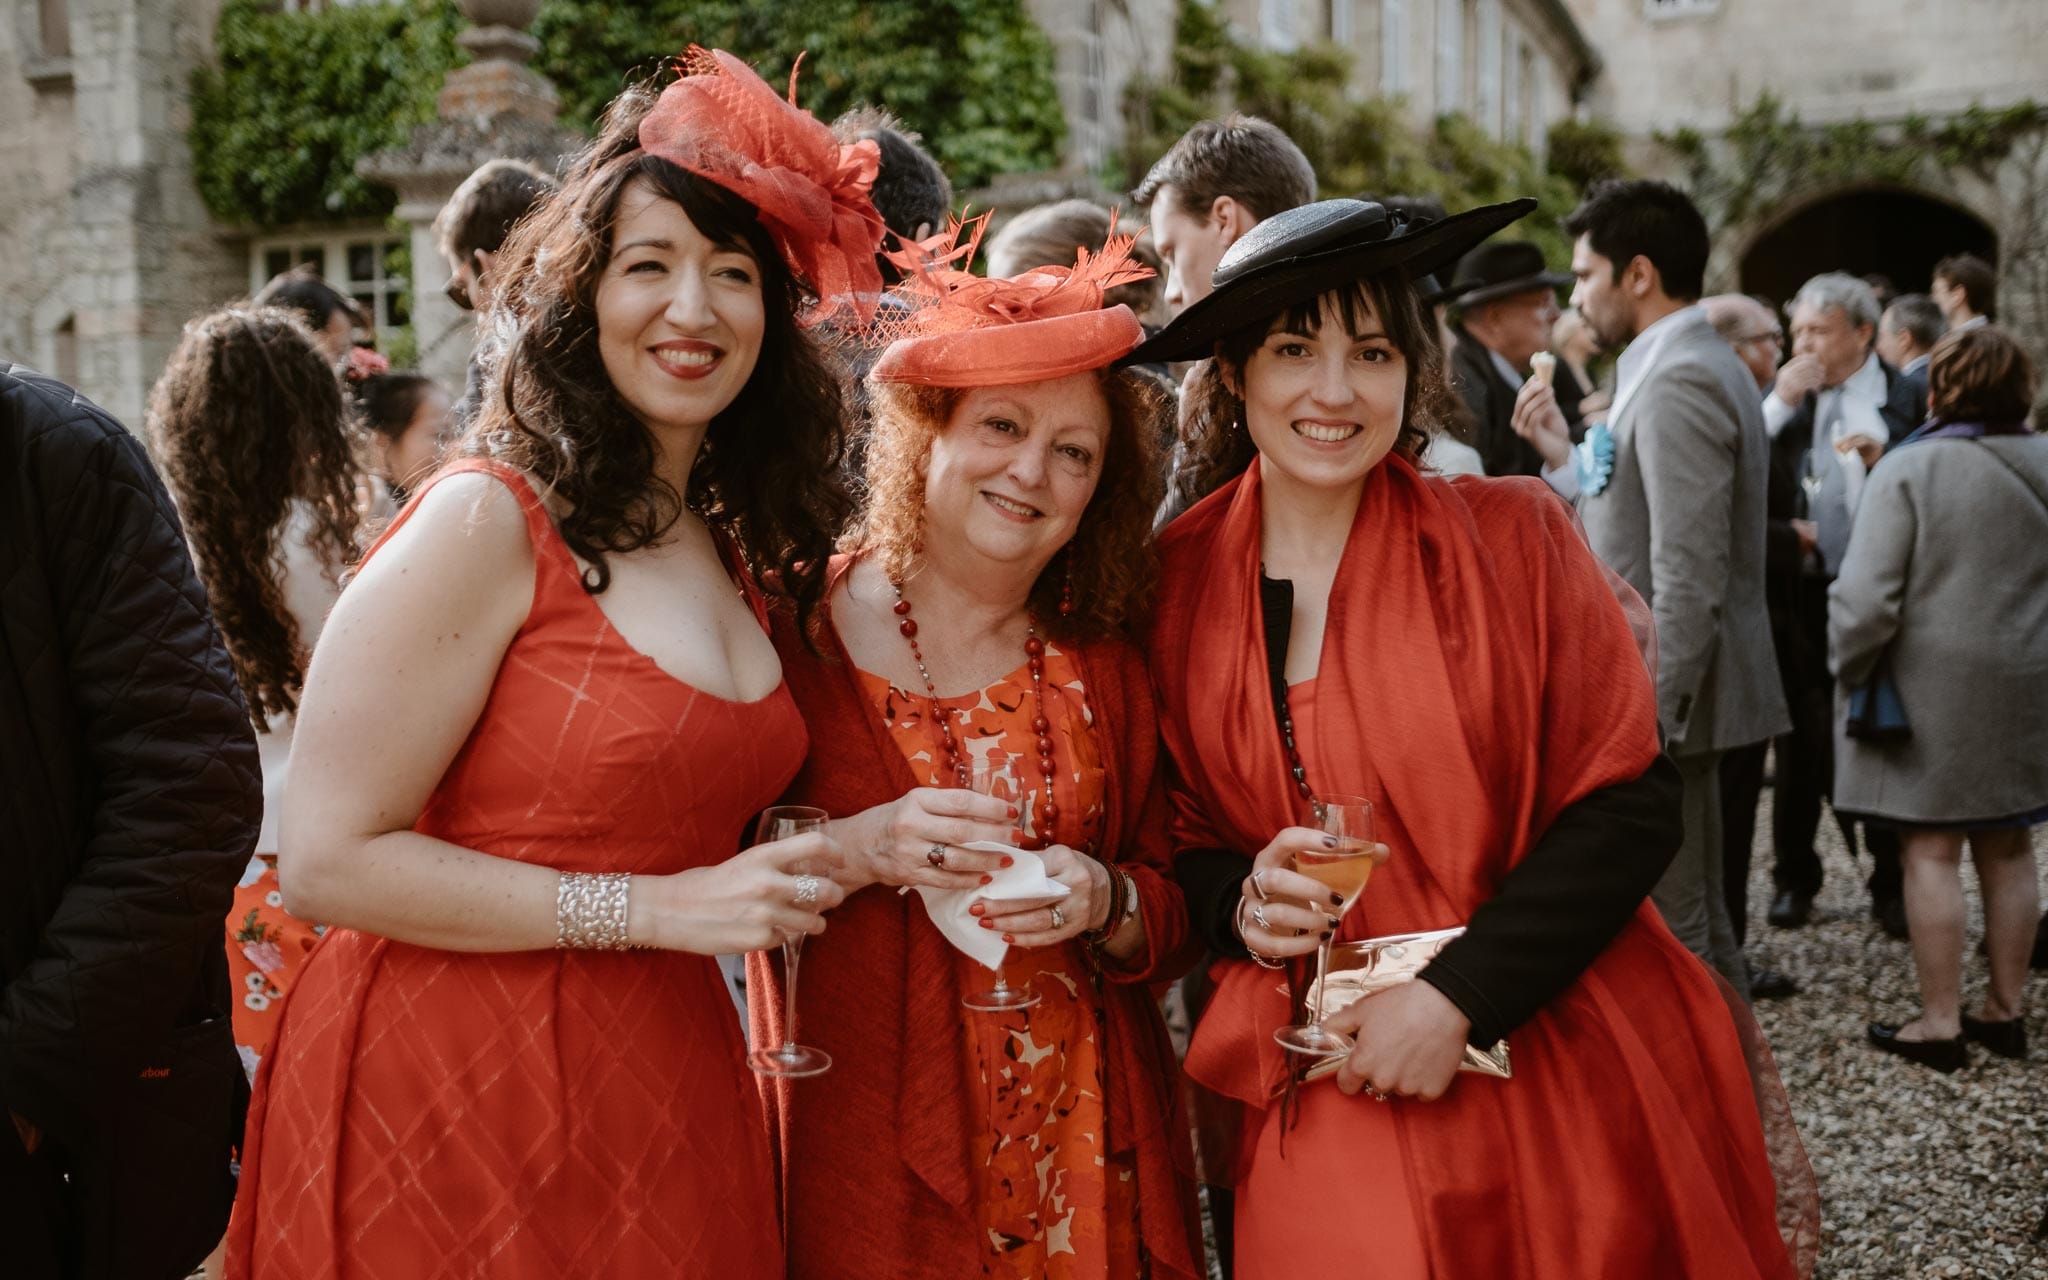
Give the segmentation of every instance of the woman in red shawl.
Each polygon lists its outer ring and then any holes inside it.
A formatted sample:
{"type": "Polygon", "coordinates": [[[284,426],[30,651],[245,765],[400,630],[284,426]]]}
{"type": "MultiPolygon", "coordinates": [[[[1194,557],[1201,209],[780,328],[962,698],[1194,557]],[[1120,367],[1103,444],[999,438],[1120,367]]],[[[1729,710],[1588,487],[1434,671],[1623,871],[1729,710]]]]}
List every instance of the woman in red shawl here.
{"type": "MultiPolygon", "coordinates": [[[[868,378],[874,415],[865,509],[830,570],[826,625],[808,630],[779,618],[776,643],[814,747],[785,800],[827,809],[849,896],[805,956],[798,1014],[802,1038],[833,1055],[829,1074],[766,1087],[781,1160],[790,1275],[801,1280],[954,1280],[977,1275],[1029,1280],[1191,1279],[1202,1273],[1173,1054],[1153,992],[1187,966],[1185,914],[1167,865],[1165,792],[1155,769],[1157,733],[1146,669],[1124,632],[1152,581],[1149,528],[1158,488],[1151,447],[1161,402],[1144,378],[1108,368],[1144,336],[1128,307],[1102,307],[1102,289],[1148,272],[1127,266],[1127,238],[1067,265],[991,280],[954,271],[950,236],[901,258],[910,274],[883,323],[898,334],[868,378]],[[993,976],[933,924],[948,900],[908,893],[949,893],[960,924],[1015,944],[1001,962],[1009,982],[1039,995],[1031,1009],[983,1013],[962,1007],[962,994],[991,987],[993,976]],[[961,847],[983,839],[1014,843],[1029,825],[1047,874],[1071,890],[1061,899],[991,901],[977,895],[1011,858],[961,847]],[[993,754],[1016,758],[1026,787],[1014,806],[960,787],[971,762],[993,754]]],[[[763,955],[748,969],[755,1043],[782,1041],[780,974],[763,955]]]]}
{"type": "Polygon", "coordinates": [[[1215,357],[1227,401],[1205,417],[1241,424],[1259,453],[1248,471],[1185,514],[1166,531],[1151,661],[1174,779],[1176,866],[1196,931],[1225,956],[1185,1065],[1197,1083],[1243,1105],[1244,1124],[1227,1163],[1236,1182],[1236,1275],[1575,1280],[1590,1276],[1788,1277],[1810,1256],[1815,1224],[1788,1183],[1785,1232],[1758,1100],[1777,1085],[1766,1066],[1756,1086],[1728,997],[1643,900],[1677,844],[1675,774],[1660,755],[1651,687],[1622,608],[1563,505],[1539,482],[1431,477],[1415,461],[1443,406],[1442,354],[1413,284],[1534,205],[1528,200],[1413,226],[1359,201],[1326,201],[1265,221],[1223,258],[1212,294],[1128,359],[1215,357]],[[1272,1033],[1298,1018],[1299,962],[1331,928],[1342,941],[1467,926],[1415,980],[1354,1003],[1329,1021],[1357,1043],[1332,1081],[1307,1082],[1272,1033]],[[1371,798],[1390,854],[1347,919],[1334,920],[1327,889],[1290,869],[1323,835],[1301,826],[1312,791],[1371,798]],[[1489,1046],[1511,1040],[1512,1079],[1456,1074],[1468,1045],[1489,1046]]]}

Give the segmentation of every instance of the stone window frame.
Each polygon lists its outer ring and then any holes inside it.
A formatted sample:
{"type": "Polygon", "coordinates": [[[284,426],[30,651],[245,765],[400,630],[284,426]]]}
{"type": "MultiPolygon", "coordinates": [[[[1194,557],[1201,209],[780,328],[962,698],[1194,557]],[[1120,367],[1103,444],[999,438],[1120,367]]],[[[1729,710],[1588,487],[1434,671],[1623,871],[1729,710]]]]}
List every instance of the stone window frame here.
{"type": "Polygon", "coordinates": [[[20,67],[21,76],[38,90],[68,89],[73,85],[74,50],[69,41],[70,0],[17,0],[15,7],[17,47],[27,52],[20,67]],[[65,48],[58,52],[47,51],[44,39],[45,25],[53,15],[64,23],[66,37],[65,48]]]}

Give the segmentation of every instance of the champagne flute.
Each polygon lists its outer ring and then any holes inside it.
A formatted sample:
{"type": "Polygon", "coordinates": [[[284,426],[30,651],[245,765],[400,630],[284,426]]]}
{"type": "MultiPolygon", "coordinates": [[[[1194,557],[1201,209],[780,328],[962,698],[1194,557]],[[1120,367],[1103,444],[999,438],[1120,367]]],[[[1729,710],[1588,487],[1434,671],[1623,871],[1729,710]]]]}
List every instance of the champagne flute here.
{"type": "MultiPolygon", "coordinates": [[[[1294,870],[1325,885],[1342,899],[1339,920],[1357,903],[1378,861],[1375,850],[1372,802],[1353,796],[1317,795],[1311,801],[1315,827],[1336,838],[1336,845],[1296,853],[1294,870]]],[[[1319,1057],[1349,1052],[1354,1046],[1351,1038],[1322,1026],[1324,998],[1333,939],[1326,935],[1319,944],[1315,1002],[1309,1024],[1285,1026],[1275,1031],[1275,1040],[1288,1051],[1319,1057]]]]}
{"type": "MultiPolygon", "coordinates": [[[[758,1074],[783,1078],[806,1078],[829,1071],[833,1059],[824,1051],[798,1043],[796,1036],[796,1004],[801,948],[806,934],[783,930],[782,950],[785,966],[785,982],[783,996],[783,1042],[778,1048],[752,1051],[747,1058],[748,1065],[758,1074]]],[[[824,810],[803,806],[774,806],[763,811],[757,823],[755,844],[768,843],[823,828],[829,817],[824,810]]],[[[800,875],[816,874],[818,869],[806,863],[795,867],[800,875]]]]}
{"type": "MultiPolygon", "coordinates": [[[[1019,828],[1028,833],[1031,829],[1017,756],[998,751],[971,761],[969,785],[975,792],[1005,801],[1019,812],[1019,828]]],[[[1027,983],[1021,987],[1010,987],[1000,962],[995,971],[995,981],[993,987],[972,991],[962,998],[962,1005],[973,1010],[991,1012],[1027,1009],[1039,1003],[1040,997],[1027,983]]]]}

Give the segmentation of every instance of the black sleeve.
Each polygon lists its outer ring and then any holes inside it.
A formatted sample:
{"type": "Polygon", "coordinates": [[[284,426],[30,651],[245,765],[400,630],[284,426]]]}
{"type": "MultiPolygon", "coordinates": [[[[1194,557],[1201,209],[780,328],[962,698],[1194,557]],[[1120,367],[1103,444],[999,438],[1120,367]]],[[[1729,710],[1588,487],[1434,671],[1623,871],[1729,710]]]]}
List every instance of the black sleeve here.
{"type": "Polygon", "coordinates": [[[112,1069],[166,1037],[182,1015],[228,1008],[221,930],[257,835],[262,803],[260,774],[250,721],[168,495],[135,438],[110,420],[64,423],[51,433],[77,431],[38,457],[56,630],[69,713],[75,720],[91,797],[73,870],[27,964],[0,989],[0,1096],[33,1121],[57,1131],[96,1112],[102,1102],[91,1069],[112,1069]]]}
{"type": "Polygon", "coordinates": [[[1471,1021],[1470,1043],[1485,1048],[1513,1031],[1578,978],[1619,933],[1669,865],[1682,839],[1681,783],[1675,765],[1661,754],[1641,776],[1597,790],[1564,809],[1524,859],[1505,876],[1497,893],[1475,911],[1464,935],[1450,943],[1420,976],[1449,998],[1471,1021]]]}
{"type": "Polygon", "coordinates": [[[1233,914],[1240,899],[1242,881],[1252,871],[1252,858],[1220,847],[1185,850],[1175,860],[1172,876],[1182,891],[1190,917],[1190,928],[1212,953],[1227,958],[1244,959],[1250,956],[1235,928],[1233,914]]]}

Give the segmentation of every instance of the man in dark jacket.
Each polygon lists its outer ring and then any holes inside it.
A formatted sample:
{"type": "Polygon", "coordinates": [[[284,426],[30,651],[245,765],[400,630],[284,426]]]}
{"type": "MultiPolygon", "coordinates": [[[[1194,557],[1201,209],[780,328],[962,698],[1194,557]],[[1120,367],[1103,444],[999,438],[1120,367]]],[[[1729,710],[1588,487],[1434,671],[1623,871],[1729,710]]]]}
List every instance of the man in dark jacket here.
{"type": "MultiPolygon", "coordinates": [[[[1904,439],[1924,418],[1925,402],[1913,383],[1881,359],[1874,349],[1880,313],[1868,285],[1843,273],[1828,273],[1806,282],[1792,304],[1794,356],[1779,372],[1775,387],[1764,399],[1764,415],[1772,438],[1766,591],[1795,727],[1778,742],[1773,825],[1775,895],[1767,916],[1775,927],[1799,927],[1807,923],[1823,872],[1814,844],[1823,796],[1832,795],[1835,691],[1827,650],[1828,589],[1847,546],[1862,479],[1881,452],[1904,439]]],[[[1874,864],[1870,880],[1873,916],[1894,936],[1905,937],[1898,833],[1886,824],[1863,824],[1874,864]]],[[[1852,853],[1856,845],[1852,820],[1837,814],[1852,853]]]]}
{"type": "Polygon", "coordinates": [[[233,1193],[231,1163],[247,1089],[229,1029],[223,922],[259,829],[262,788],[250,721],[169,498],[134,436],[66,386],[0,360],[0,1020],[0,1246],[0,1274],[28,1279],[166,1280],[187,1275],[222,1235],[233,1193]]]}
{"type": "Polygon", "coordinates": [[[1449,292],[1450,303],[1459,312],[1449,370],[1453,385],[1474,416],[1477,437],[1474,441],[1488,476],[1542,474],[1543,456],[1513,428],[1512,419],[1519,391],[1530,374],[1532,357],[1547,350],[1558,314],[1557,290],[1575,283],[1571,274],[1548,271],[1541,249],[1530,242],[1508,241],[1484,244],[1459,262],[1449,292]]]}

